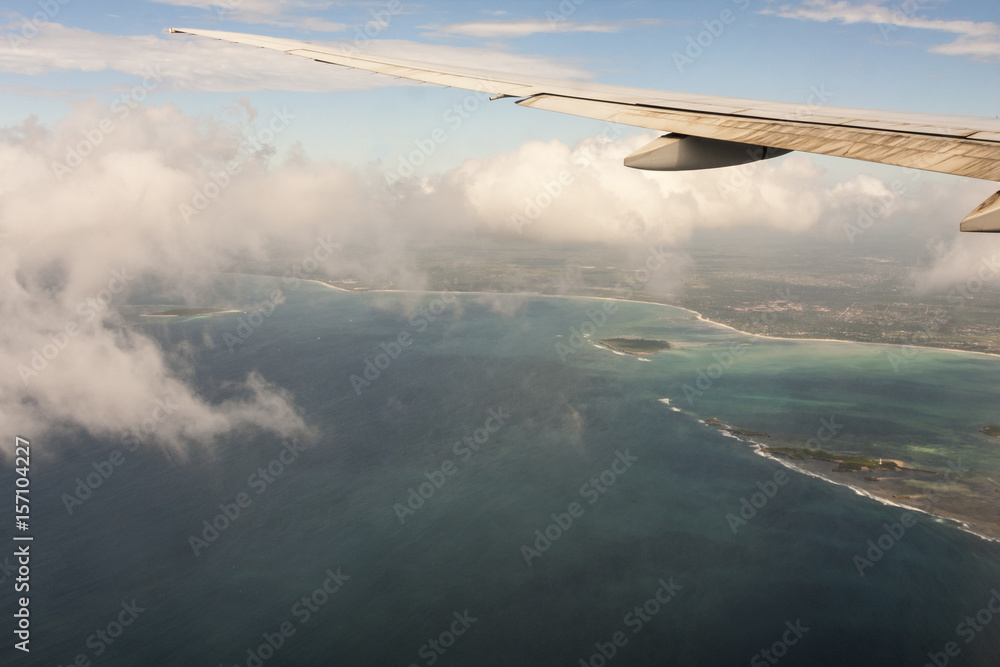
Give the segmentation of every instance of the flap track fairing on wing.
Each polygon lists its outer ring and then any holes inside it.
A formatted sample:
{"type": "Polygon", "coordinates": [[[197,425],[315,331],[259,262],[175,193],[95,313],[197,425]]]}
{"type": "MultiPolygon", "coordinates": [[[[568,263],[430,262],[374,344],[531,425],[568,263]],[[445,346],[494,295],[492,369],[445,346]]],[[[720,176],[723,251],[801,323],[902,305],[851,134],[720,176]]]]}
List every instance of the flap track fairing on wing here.
{"type": "Polygon", "coordinates": [[[709,169],[740,165],[780,156],[792,151],[787,150],[680,134],[671,133],[660,137],[627,156],[624,161],[625,166],[637,169],[659,171],[680,171],[709,169]]]}

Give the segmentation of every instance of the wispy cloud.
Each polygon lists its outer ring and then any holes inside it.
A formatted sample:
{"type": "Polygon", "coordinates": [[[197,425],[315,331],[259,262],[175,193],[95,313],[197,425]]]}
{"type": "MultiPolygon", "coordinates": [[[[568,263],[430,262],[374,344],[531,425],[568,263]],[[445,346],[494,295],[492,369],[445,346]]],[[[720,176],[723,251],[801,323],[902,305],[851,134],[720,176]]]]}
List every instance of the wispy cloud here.
{"type": "Polygon", "coordinates": [[[435,35],[481,38],[517,38],[543,33],[579,33],[583,32],[602,33],[617,33],[630,28],[658,25],[663,22],[658,19],[631,19],[616,21],[576,22],[565,20],[529,19],[518,20],[492,20],[465,22],[442,25],[426,25],[420,27],[435,35]]]}
{"type": "Polygon", "coordinates": [[[156,3],[210,10],[220,18],[243,23],[272,25],[316,32],[342,32],[348,28],[346,23],[334,22],[312,16],[296,15],[300,11],[312,12],[328,8],[335,3],[297,0],[284,0],[280,3],[266,0],[151,0],[156,3]]]}
{"type": "Polygon", "coordinates": [[[888,39],[900,30],[909,29],[927,30],[952,34],[958,36],[954,41],[933,46],[929,50],[934,53],[958,56],[967,56],[979,60],[991,62],[1000,61],[1000,23],[934,19],[919,15],[918,4],[923,4],[926,0],[901,5],[888,5],[882,1],[856,4],[843,0],[808,0],[798,5],[784,5],[778,8],[764,10],[762,13],[793,19],[823,22],[836,21],[846,24],[868,23],[878,25],[883,38],[888,39]]]}
{"type": "MultiPolygon", "coordinates": [[[[179,35],[150,35],[116,36],[51,23],[19,48],[0,48],[0,72],[38,76],[51,73],[115,71],[142,78],[154,67],[163,75],[163,90],[206,92],[244,92],[268,90],[313,92],[330,92],[409,84],[403,81],[284,55],[279,53],[205,38],[179,35]]],[[[402,40],[377,40],[367,45],[371,52],[428,62],[458,62],[490,71],[530,72],[552,78],[590,78],[592,73],[579,67],[550,58],[513,54],[484,49],[421,44],[402,40]]],[[[0,45],[8,41],[0,30],[0,45]]]]}

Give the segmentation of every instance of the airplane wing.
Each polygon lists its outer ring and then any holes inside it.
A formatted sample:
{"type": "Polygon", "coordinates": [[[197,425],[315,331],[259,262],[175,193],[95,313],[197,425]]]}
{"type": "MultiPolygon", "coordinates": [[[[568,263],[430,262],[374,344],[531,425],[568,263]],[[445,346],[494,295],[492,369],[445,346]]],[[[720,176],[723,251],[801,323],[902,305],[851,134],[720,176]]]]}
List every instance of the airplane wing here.
{"type": "MultiPolygon", "coordinates": [[[[169,32],[196,35],[275,50],[323,62],[422,82],[489,93],[495,99],[510,97],[519,105],[651,129],[668,133],[624,159],[628,167],[665,171],[709,168],[737,165],[798,151],[849,158],[1000,182],[1000,119],[803,105],[680,93],[489,72],[456,66],[433,64],[373,55],[351,47],[339,48],[273,37],[208,30],[170,28],[169,32]]],[[[960,223],[962,232],[1000,232],[1000,191],[989,198],[960,223]]]]}

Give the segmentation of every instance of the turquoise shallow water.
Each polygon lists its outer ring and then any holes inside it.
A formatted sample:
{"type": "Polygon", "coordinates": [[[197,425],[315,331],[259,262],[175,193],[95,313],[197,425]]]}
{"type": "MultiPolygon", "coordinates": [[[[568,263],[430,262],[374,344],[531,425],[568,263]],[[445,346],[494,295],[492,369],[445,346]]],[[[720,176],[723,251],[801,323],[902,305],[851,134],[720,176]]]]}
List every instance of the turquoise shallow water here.
{"type": "MultiPolygon", "coordinates": [[[[855,563],[903,512],[791,470],[782,486],[766,484],[783,467],[698,421],[707,416],[793,438],[815,433],[825,418],[841,423],[837,447],[943,469],[953,456],[980,475],[999,469],[998,448],[975,431],[995,419],[1000,359],[926,350],[895,371],[879,346],[759,339],[699,321],[685,310],[621,302],[586,342],[574,337],[604,306],[596,300],[460,295],[439,316],[435,294],[346,294],[304,283],[233,353],[220,341],[237,326],[236,315],[142,324],[168,346],[191,340],[198,354],[197,384],[207,396],[222,397],[226,380],[242,380],[251,369],[290,391],[317,435],[260,495],[247,477],[279,456],[283,444],[268,433],[237,433],[181,462],[151,450],[136,455],[83,507],[69,517],[58,497],[114,444],[68,434],[49,444],[55,455],[36,464],[36,648],[27,664],[70,664],[81,652],[96,665],[581,665],[758,665],[766,648],[788,665],[921,665],[952,641],[960,651],[949,664],[994,666],[1000,651],[1000,619],[983,624],[967,643],[961,622],[980,611],[1000,584],[1000,547],[922,515],[860,576],[855,563]],[[253,503],[197,557],[187,538],[242,491],[253,503]],[[597,348],[592,340],[620,335],[658,336],[677,345],[647,361],[597,348]],[[350,380],[403,332],[413,341],[358,393],[350,380]],[[143,610],[110,646],[87,639],[134,598],[143,610]],[[773,494],[734,534],[727,519],[762,487],[773,494]],[[340,567],[339,590],[315,596],[307,618],[298,602],[331,582],[340,567]]],[[[229,287],[262,294],[270,281],[246,278],[229,287]]]]}

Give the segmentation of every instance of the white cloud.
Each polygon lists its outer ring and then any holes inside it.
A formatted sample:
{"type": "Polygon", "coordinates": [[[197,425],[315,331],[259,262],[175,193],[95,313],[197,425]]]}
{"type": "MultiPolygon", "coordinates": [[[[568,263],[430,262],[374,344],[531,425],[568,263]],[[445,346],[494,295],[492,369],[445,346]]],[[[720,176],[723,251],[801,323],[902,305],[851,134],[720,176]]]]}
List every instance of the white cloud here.
{"type": "MultiPolygon", "coordinates": [[[[947,242],[937,242],[930,245],[931,261],[929,265],[912,271],[910,277],[915,292],[919,294],[934,293],[974,298],[984,288],[994,291],[1000,289],[1000,239],[991,234],[962,234],[947,242]]],[[[959,302],[951,301],[949,306],[955,306],[959,302]]]]}
{"type": "Polygon", "coordinates": [[[878,25],[883,39],[897,35],[900,29],[918,29],[955,34],[959,37],[950,43],[933,46],[929,51],[946,55],[969,56],[979,60],[994,62],[1000,61],[1000,23],[930,19],[918,15],[914,2],[889,5],[884,2],[870,2],[862,4],[854,4],[845,0],[808,0],[798,5],[784,5],[776,9],[767,9],[762,12],[788,18],[821,22],[836,21],[846,24],[870,23],[878,25]]]}
{"type": "Polygon", "coordinates": [[[436,35],[459,36],[478,38],[513,38],[546,33],[578,33],[583,32],[606,33],[617,33],[629,28],[658,25],[662,22],[658,19],[631,19],[616,21],[575,22],[567,20],[528,19],[518,20],[490,20],[455,23],[444,25],[432,25],[420,26],[436,35]]]}
{"type": "MultiPolygon", "coordinates": [[[[118,443],[123,433],[150,418],[159,401],[174,406],[172,415],[155,429],[156,441],[177,451],[244,426],[266,429],[284,437],[307,431],[290,395],[253,373],[227,391],[231,398],[218,403],[205,400],[187,383],[190,362],[182,348],[166,349],[126,324],[117,310],[129,292],[150,276],[179,291],[201,294],[200,276],[227,268],[235,256],[264,260],[276,238],[303,258],[312,251],[321,232],[340,240],[351,240],[350,221],[363,218],[365,238],[377,240],[391,254],[394,242],[378,236],[379,212],[358,208],[372,201],[358,175],[334,165],[288,167],[269,174],[266,156],[257,155],[243,162],[238,175],[206,209],[185,225],[181,207],[212,182],[210,175],[237,157],[248,122],[189,118],[172,106],[136,108],[124,119],[104,105],[87,101],[54,127],[42,127],[32,120],[0,132],[0,168],[7,175],[0,185],[0,314],[13,325],[0,332],[0,365],[7,370],[0,379],[0,421],[41,438],[48,430],[71,425],[118,443]],[[67,149],[87,154],[71,172],[58,175],[53,164],[66,162],[67,149]],[[97,129],[113,122],[113,131],[101,134],[97,129]],[[103,305],[115,295],[111,309],[103,305]]],[[[393,257],[382,263],[399,283],[406,280],[404,263],[393,257]]],[[[380,268],[369,258],[357,271],[377,280],[380,268]]]]}
{"type": "MultiPolygon", "coordinates": [[[[266,90],[320,92],[329,92],[411,84],[391,77],[379,76],[268,50],[201,37],[166,35],[115,36],[49,23],[36,35],[17,48],[8,47],[6,38],[0,33],[0,71],[37,76],[55,72],[91,72],[114,71],[138,77],[146,76],[150,68],[158,68],[164,76],[164,88],[177,91],[238,92],[266,90]]],[[[373,52],[428,62],[461,62],[468,66],[495,71],[532,72],[536,75],[555,78],[583,78],[591,76],[590,72],[554,59],[505,53],[484,49],[429,45],[397,40],[379,40],[363,45],[373,52]]]]}
{"type": "MultiPolygon", "coordinates": [[[[558,141],[526,143],[516,151],[483,160],[470,160],[441,179],[434,189],[439,195],[446,192],[472,211],[480,227],[489,233],[549,242],[670,243],[685,240],[697,226],[774,228],[796,233],[816,230],[847,242],[842,226],[855,222],[859,211],[891,190],[883,181],[863,174],[833,182],[811,156],[802,154],[726,169],[670,173],[631,170],[621,165],[624,157],[652,139],[654,135],[641,134],[609,141],[606,137],[593,137],[571,148],[558,141]]],[[[886,218],[913,211],[928,204],[917,195],[910,199],[898,197],[883,214],[886,218]]]]}
{"type": "Polygon", "coordinates": [[[295,13],[300,10],[315,11],[328,8],[335,3],[329,2],[286,0],[276,2],[265,0],[152,0],[156,3],[210,10],[219,18],[242,23],[271,25],[320,32],[342,32],[349,27],[344,23],[334,22],[311,16],[296,16],[295,13]]]}
{"type": "MultiPolygon", "coordinates": [[[[650,139],[651,135],[592,137],[572,147],[557,141],[527,143],[512,152],[466,162],[447,173],[400,181],[390,189],[377,169],[353,169],[328,161],[312,161],[299,149],[280,163],[265,149],[245,156],[246,138],[272,122],[274,111],[237,104],[215,117],[189,117],[172,105],[135,107],[125,118],[108,106],[89,100],[51,128],[30,119],[0,135],[0,313],[5,321],[17,324],[0,329],[0,409],[0,421],[39,435],[60,425],[77,425],[100,437],[116,438],[149,417],[157,401],[169,397],[181,418],[166,421],[155,434],[159,442],[179,450],[243,426],[266,428],[285,436],[305,429],[291,396],[251,374],[222,403],[207,402],[187,381],[190,359],[183,348],[167,349],[128,325],[117,309],[143,275],[186,294],[211,298],[202,276],[231,268],[233,262],[309,256],[320,238],[365,252],[336,254],[316,275],[354,276],[366,282],[418,289],[427,284],[409,249],[415,244],[447,239],[454,244],[475,234],[544,242],[595,242],[611,244],[674,243],[686,239],[696,226],[769,227],[794,232],[842,234],[841,226],[856,219],[858,210],[890,192],[886,182],[864,175],[831,180],[810,156],[791,156],[749,167],[674,174],[629,170],[621,158],[650,139]],[[188,222],[182,211],[232,160],[239,160],[239,172],[188,222]],[[34,353],[58,344],[70,323],[77,331],[40,373],[22,380],[19,368],[30,367],[34,353]],[[115,271],[132,276],[110,310],[79,307],[114,285],[115,271]],[[53,169],[73,152],[88,153],[66,174],[53,169]]],[[[922,187],[888,213],[918,216],[955,197],[954,192],[922,187]]]]}

